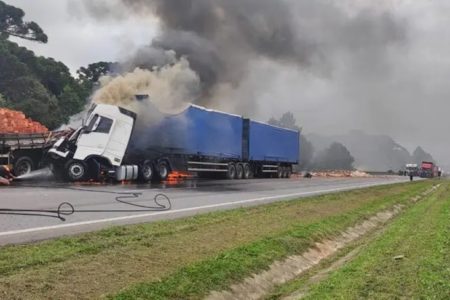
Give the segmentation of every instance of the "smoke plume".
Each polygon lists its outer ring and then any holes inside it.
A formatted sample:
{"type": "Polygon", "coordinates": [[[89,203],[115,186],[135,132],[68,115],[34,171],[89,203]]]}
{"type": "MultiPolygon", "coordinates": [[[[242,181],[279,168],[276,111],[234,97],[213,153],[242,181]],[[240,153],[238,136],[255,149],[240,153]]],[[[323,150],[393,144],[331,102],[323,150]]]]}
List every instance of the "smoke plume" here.
{"type": "MultiPolygon", "coordinates": [[[[188,61],[183,58],[177,61],[173,60],[173,64],[162,66],[164,67],[155,67],[151,70],[136,68],[132,71],[118,76],[105,76],[100,79],[100,87],[92,96],[93,102],[98,103],[120,105],[136,112],[146,112],[142,109],[143,101],[136,101],[136,95],[149,95],[149,100],[163,112],[173,112],[187,105],[187,103],[194,102],[200,91],[200,82],[197,74],[190,69],[188,61]]],[[[144,106],[146,101],[149,101],[144,99],[144,106]]]]}
{"type": "Polygon", "coordinates": [[[258,100],[263,93],[267,84],[274,81],[282,71],[293,69],[304,74],[327,78],[331,77],[338,64],[346,59],[346,54],[354,55],[353,64],[375,79],[382,73],[389,72],[389,49],[403,44],[406,39],[404,22],[383,9],[377,10],[354,4],[355,1],[334,2],[323,0],[182,0],[116,0],[112,1],[84,1],[85,7],[96,19],[145,18],[158,18],[160,25],[159,34],[145,47],[125,59],[122,63],[123,72],[132,71],[136,68],[151,70],[156,66],[160,67],[172,63],[172,58],[167,51],[173,51],[177,59],[183,58],[187,60],[191,69],[199,76],[199,93],[187,98],[201,105],[230,110],[237,113],[254,115],[258,100]]]}

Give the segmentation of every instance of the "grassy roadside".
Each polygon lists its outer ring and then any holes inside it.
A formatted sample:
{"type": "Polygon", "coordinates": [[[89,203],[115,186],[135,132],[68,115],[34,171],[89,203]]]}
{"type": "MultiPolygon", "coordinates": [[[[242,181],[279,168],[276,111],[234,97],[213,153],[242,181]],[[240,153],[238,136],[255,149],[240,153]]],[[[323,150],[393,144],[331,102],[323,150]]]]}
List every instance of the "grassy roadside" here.
{"type": "MultiPolygon", "coordinates": [[[[331,273],[329,277],[311,287],[305,298],[312,299],[395,299],[403,298],[410,299],[450,299],[450,185],[447,181],[440,191],[426,198],[410,209],[390,224],[382,234],[362,247],[361,250],[353,260],[337,270],[331,273]]],[[[307,282],[305,277],[290,283],[279,290],[278,297],[271,297],[274,299],[300,288],[307,282]]]]}
{"type": "Polygon", "coordinates": [[[361,298],[405,298],[444,299],[450,297],[450,188],[447,183],[445,189],[420,203],[394,222],[387,231],[352,262],[334,274],[327,280],[313,288],[307,298],[316,299],[325,297],[350,299],[361,298]],[[392,258],[399,255],[405,255],[403,259],[396,260],[392,258]]]}
{"type": "Polygon", "coordinates": [[[84,235],[31,245],[3,247],[0,252],[0,294],[10,298],[94,298],[124,290],[114,297],[120,299],[133,299],[137,297],[150,299],[167,298],[198,298],[206,294],[212,289],[221,289],[265,267],[275,260],[306,250],[315,240],[332,235],[374,213],[398,203],[405,203],[413,196],[429,188],[433,182],[426,181],[409,184],[400,184],[326,195],[244,209],[209,214],[180,220],[114,228],[84,235]]]}

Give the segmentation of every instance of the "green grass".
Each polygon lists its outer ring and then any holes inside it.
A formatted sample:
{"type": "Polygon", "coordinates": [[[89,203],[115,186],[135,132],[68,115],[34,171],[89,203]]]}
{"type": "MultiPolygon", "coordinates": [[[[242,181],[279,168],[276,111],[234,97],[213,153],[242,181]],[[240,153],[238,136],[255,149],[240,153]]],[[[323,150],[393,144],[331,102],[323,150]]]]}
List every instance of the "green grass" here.
{"type": "Polygon", "coordinates": [[[0,295],[6,295],[10,298],[95,298],[106,295],[119,299],[162,299],[169,298],[198,299],[214,290],[223,289],[249,275],[265,268],[274,261],[305,250],[317,240],[334,235],[344,228],[360,221],[376,212],[393,206],[398,203],[407,203],[411,197],[429,188],[434,182],[426,181],[365,189],[319,196],[249,208],[207,214],[179,220],[129,226],[116,227],[98,232],[28,245],[0,247],[0,295]]]}
{"type": "Polygon", "coordinates": [[[331,274],[329,278],[313,286],[305,299],[450,299],[450,185],[445,182],[445,188],[421,201],[392,223],[383,234],[368,245],[361,252],[353,261],[331,274]],[[405,257],[397,260],[393,258],[400,255],[405,257]]]}
{"type": "MultiPolygon", "coordinates": [[[[113,299],[195,299],[203,297],[212,290],[220,290],[225,289],[233,283],[239,281],[252,274],[268,266],[272,262],[293,254],[300,253],[312,246],[313,242],[337,233],[360,220],[362,216],[368,216],[379,210],[388,202],[392,204],[394,198],[388,197],[383,201],[371,203],[357,210],[307,225],[300,225],[289,231],[266,238],[242,247],[237,248],[205,261],[184,268],[172,275],[161,281],[149,283],[143,283],[116,295],[113,299]]],[[[396,200],[406,200],[401,198],[396,200]]]]}

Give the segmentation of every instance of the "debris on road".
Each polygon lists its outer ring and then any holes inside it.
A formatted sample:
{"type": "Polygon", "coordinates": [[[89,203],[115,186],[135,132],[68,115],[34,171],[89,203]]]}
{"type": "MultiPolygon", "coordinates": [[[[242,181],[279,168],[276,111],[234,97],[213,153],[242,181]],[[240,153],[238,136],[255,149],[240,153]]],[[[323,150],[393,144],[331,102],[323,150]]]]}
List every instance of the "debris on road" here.
{"type": "Polygon", "coordinates": [[[310,173],[315,177],[346,177],[365,178],[371,177],[373,176],[365,172],[357,170],[353,171],[345,170],[329,170],[331,171],[326,171],[314,172],[310,173]]]}

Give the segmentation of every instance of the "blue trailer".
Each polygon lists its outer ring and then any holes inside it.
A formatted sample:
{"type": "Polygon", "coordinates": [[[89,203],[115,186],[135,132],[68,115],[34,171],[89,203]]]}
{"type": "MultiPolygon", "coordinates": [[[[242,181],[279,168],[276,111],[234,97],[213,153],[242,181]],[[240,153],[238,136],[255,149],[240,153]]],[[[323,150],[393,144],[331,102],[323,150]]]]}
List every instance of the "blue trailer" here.
{"type": "Polygon", "coordinates": [[[291,166],[298,163],[300,143],[298,131],[274,126],[267,124],[249,120],[249,150],[248,161],[250,161],[255,168],[254,173],[261,174],[276,173],[278,177],[288,177],[292,170],[291,166]]]}
{"type": "Polygon", "coordinates": [[[187,109],[178,114],[162,116],[158,122],[149,126],[138,126],[132,136],[126,161],[130,163],[136,163],[145,158],[154,164],[157,174],[160,167],[167,168],[171,171],[183,171],[196,172],[202,177],[213,177],[224,176],[228,178],[243,178],[272,176],[283,178],[289,177],[292,171],[292,165],[298,163],[299,155],[299,132],[258,122],[235,115],[208,109],[191,104],[187,109]]]}
{"type": "Polygon", "coordinates": [[[191,104],[187,109],[178,114],[172,115],[164,115],[155,123],[144,126],[137,126],[132,136],[130,147],[141,149],[143,148],[168,154],[195,155],[206,157],[213,157],[217,159],[226,159],[241,160],[242,150],[242,117],[209,110],[191,104]]]}

